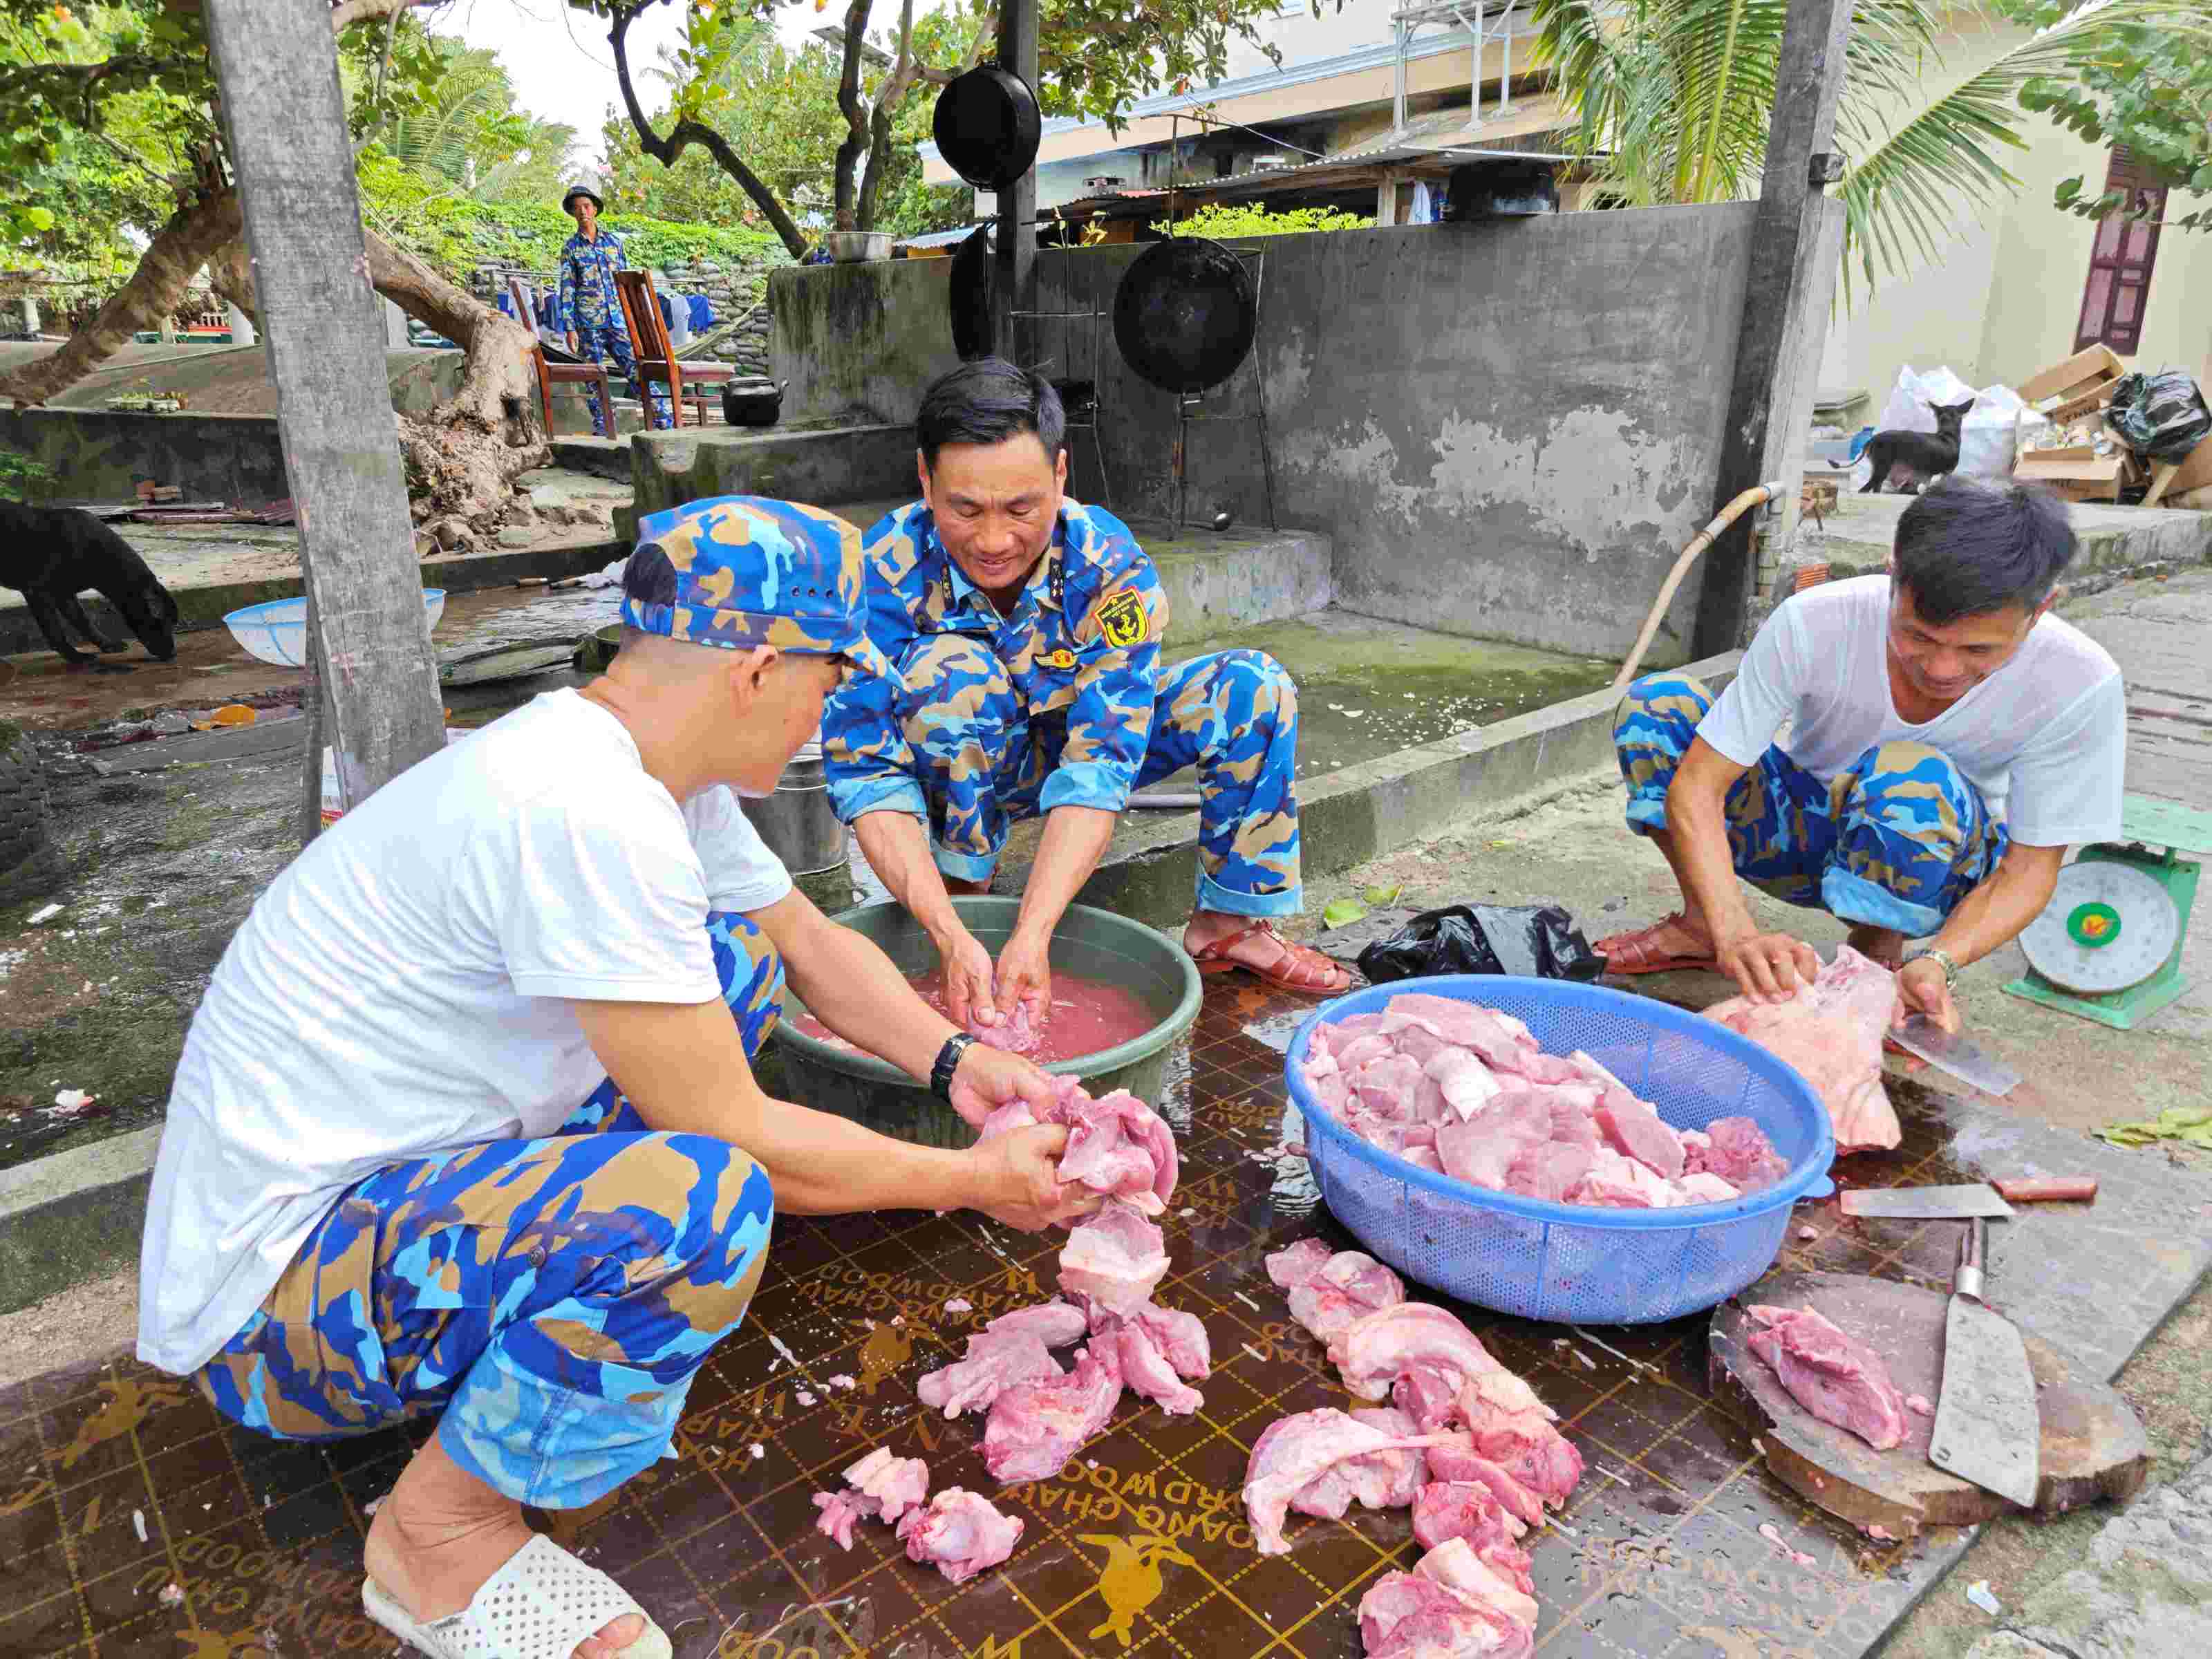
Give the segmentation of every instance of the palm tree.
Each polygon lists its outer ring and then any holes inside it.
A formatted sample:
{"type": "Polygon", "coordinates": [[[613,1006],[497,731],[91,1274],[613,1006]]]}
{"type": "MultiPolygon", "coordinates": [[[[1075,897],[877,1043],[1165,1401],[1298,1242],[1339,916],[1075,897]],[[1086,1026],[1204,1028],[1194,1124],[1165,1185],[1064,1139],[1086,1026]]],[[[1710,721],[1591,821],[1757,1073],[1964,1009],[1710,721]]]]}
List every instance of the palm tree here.
{"type": "Polygon", "coordinates": [[[445,37],[430,37],[442,64],[434,109],[396,117],[380,140],[384,149],[403,164],[457,194],[483,201],[497,200],[530,182],[526,193],[542,197],[559,175],[576,138],[574,127],[538,118],[515,110],[513,85],[493,51],[465,47],[445,37]]]}
{"type": "MultiPolygon", "coordinates": [[[[1846,209],[1844,283],[1848,304],[1855,267],[1868,286],[1933,259],[1994,201],[2020,187],[2002,161],[2004,150],[2026,149],[2020,90],[2035,76],[2063,76],[2095,51],[2105,31],[2191,10],[2201,0],[2087,0],[2057,24],[2015,40],[1966,79],[1948,85],[1937,33],[1949,8],[1942,0],[1856,0],[1836,129],[1847,167],[1839,190],[1846,209]]],[[[1754,192],[1768,133],[1787,0],[1533,0],[1540,60],[1553,66],[1558,94],[1577,123],[1573,143],[1602,186],[1632,205],[1716,202],[1754,192]]]]}

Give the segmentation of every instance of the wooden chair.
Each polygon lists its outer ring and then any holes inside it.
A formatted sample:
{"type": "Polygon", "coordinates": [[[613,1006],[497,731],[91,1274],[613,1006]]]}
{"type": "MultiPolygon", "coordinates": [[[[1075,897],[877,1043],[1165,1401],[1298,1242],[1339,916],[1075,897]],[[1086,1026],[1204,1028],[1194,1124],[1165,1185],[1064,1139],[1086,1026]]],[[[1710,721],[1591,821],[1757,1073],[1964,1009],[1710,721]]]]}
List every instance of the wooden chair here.
{"type": "Polygon", "coordinates": [[[669,333],[660,313],[648,272],[625,270],[616,273],[618,292],[636,354],[637,388],[651,421],[650,388],[657,383],[669,386],[675,424],[682,425],[686,384],[691,387],[694,398],[694,424],[707,424],[706,386],[721,385],[736,378],[738,371],[732,364],[712,361],[677,361],[669,333]]]}
{"type": "Polygon", "coordinates": [[[525,286],[519,277],[510,276],[507,285],[520,319],[532,332],[532,355],[541,398],[541,407],[546,435],[552,436],[550,390],[551,384],[579,384],[597,386],[611,436],[615,429],[610,377],[603,362],[552,362],[548,360],[525,286]]]}

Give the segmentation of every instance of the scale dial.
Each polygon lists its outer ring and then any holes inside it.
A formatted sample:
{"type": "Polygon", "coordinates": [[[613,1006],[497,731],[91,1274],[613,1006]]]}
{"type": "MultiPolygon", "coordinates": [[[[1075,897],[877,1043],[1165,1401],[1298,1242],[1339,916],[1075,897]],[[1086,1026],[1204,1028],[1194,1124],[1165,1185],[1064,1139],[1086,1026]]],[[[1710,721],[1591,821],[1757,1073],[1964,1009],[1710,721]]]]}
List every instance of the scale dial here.
{"type": "Polygon", "coordinates": [[[2112,860],[2076,861],[2061,870],[2051,903],[2021,935],[2021,945],[2033,969],[2054,985],[2082,994],[2104,994],[2123,990],[2148,979],[2170,957],[2179,937],[2180,916],[2173,899],[2154,878],[2134,866],[2112,860]]]}

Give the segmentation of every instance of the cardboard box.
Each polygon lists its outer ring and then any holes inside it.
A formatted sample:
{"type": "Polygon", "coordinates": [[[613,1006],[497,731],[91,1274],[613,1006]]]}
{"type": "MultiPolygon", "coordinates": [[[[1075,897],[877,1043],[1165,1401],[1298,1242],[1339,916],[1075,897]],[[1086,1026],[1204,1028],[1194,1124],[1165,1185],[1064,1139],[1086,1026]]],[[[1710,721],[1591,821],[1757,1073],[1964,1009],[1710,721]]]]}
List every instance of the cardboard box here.
{"type": "Polygon", "coordinates": [[[2039,410],[2055,422],[2063,422],[2084,411],[2110,404],[2113,386],[2127,371],[2127,364],[2101,342],[2039,372],[2014,388],[2030,409],[2039,409],[2045,400],[2056,396],[2059,400],[2052,408],[2039,410]]]}
{"type": "Polygon", "coordinates": [[[2017,461],[2014,474],[2015,480],[2046,485],[2071,501],[2116,501],[2127,464],[2126,453],[2117,448],[2111,454],[2100,457],[2093,447],[2085,445],[2026,453],[2017,461]]]}
{"type": "Polygon", "coordinates": [[[2178,470],[2166,486],[2166,497],[2170,501],[2176,495],[2212,484],[2212,436],[2207,436],[2181,461],[2178,470]]]}

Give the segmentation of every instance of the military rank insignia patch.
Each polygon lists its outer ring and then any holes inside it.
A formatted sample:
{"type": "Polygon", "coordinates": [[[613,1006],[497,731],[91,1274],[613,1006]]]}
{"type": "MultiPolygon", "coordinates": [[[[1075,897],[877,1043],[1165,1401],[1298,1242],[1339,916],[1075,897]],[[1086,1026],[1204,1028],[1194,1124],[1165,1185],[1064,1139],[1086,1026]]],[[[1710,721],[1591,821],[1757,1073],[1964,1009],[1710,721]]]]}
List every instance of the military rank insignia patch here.
{"type": "Polygon", "coordinates": [[[1103,638],[1109,646],[1125,649],[1144,643],[1149,634],[1149,617],[1141,596],[1133,590],[1121,587],[1102,597],[1093,610],[1103,638]]]}

